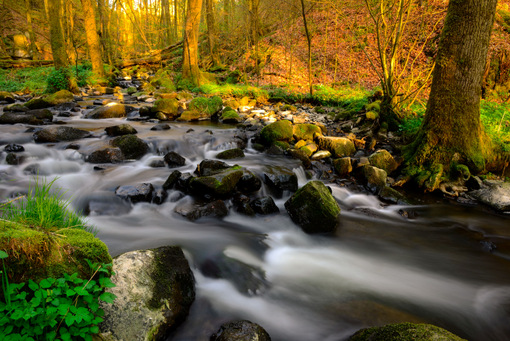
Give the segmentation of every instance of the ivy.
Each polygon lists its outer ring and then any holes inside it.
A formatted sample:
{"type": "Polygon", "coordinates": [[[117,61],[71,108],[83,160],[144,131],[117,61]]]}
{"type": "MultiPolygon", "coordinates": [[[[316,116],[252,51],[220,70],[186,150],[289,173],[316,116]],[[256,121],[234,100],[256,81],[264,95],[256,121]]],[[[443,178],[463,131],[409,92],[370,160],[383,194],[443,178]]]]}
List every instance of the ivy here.
{"type": "Polygon", "coordinates": [[[50,278],[44,279],[37,283],[31,280],[25,283],[7,283],[2,286],[6,302],[0,302],[0,333],[5,341],[30,340],[43,340],[47,341],[60,340],[92,340],[92,335],[99,332],[98,324],[103,321],[104,312],[99,305],[99,300],[110,303],[115,299],[115,295],[104,291],[108,288],[115,287],[114,283],[109,279],[112,274],[111,264],[96,264],[87,260],[88,264],[95,271],[93,276],[88,280],[80,278],[77,273],[70,275],[66,274],[61,278],[50,278]]]}

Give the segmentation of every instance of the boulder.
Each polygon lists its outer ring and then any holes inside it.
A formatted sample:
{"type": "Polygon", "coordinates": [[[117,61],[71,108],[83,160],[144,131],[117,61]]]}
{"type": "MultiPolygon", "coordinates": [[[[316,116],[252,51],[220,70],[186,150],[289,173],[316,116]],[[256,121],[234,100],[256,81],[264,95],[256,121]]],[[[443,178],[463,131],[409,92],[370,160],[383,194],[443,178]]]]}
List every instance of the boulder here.
{"type": "Polygon", "coordinates": [[[352,166],[352,162],[350,157],[342,157],[344,158],[339,158],[334,160],[333,162],[333,166],[338,175],[343,176],[345,176],[352,172],[353,168],[352,166]]]}
{"type": "Polygon", "coordinates": [[[245,320],[240,320],[238,321],[234,321],[228,322],[223,324],[217,332],[210,337],[210,341],[270,341],[271,339],[268,333],[259,325],[255,323],[245,320]]]}
{"type": "Polygon", "coordinates": [[[132,134],[136,134],[137,132],[135,128],[128,124],[120,124],[122,125],[111,126],[104,129],[108,136],[112,136],[113,137],[132,134]]]}
{"type": "MultiPolygon", "coordinates": [[[[36,110],[34,110],[27,112],[13,112],[9,111],[4,113],[0,116],[0,124],[18,124],[43,125],[45,121],[52,121],[53,116],[48,109],[49,115],[45,115],[41,117],[29,112],[35,112],[36,110]]],[[[37,114],[39,114],[39,112],[37,109],[37,114]]],[[[42,109],[45,110],[47,109],[42,109]]]]}
{"type": "Polygon", "coordinates": [[[335,231],[339,223],[340,208],[338,204],[328,188],[321,181],[311,181],[301,188],[285,202],[285,207],[291,219],[307,233],[330,233],[335,231]]]}
{"type": "Polygon", "coordinates": [[[171,128],[168,124],[164,123],[160,123],[162,124],[158,124],[152,127],[150,130],[155,131],[159,131],[170,130],[171,128]]]}
{"type": "Polygon", "coordinates": [[[262,186],[262,182],[259,178],[259,177],[254,174],[250,171],[243,169],[243,174],[241,178],[238,182],[236,187],[240,192],[245,193],[252,193],[258,191],[262,186]]]}
{"type": "Polygon", "coordinates": [[[117,187],[115,191],[115,195],[125,200],[129,200],[133,203],[144,202],[151,202],[153,198],[154,188],[152,184],[148,183],[143,183],[135,186],[130,185],[122,186],[117,187]]]}
{"type": "Polygon", "coordinates": [[[254,212],[260,214],[265,215],[269,214],[278,213],[280,212],[279,208],[276,205],[272,197],[268,196],[264,196],[266,197],[258,198],[256,199],[251,202],[250,205],[254,212]]]}
{"type": "Polygon", "coordinates": [[[119,148],[110,148],[106,147],[106,148],[99,149],[94,151],[86,157],[86,161],[90,163],[119,163],[124,161],[124,156],[119,148]]]}
{"type": "Polygon", "coordinates": [[[216,155],[217,158],[222,159],[228,159],[241,158],[245,157],[245,155],[242,149],[238,148],[235,148],[227,150],[221,152],[216,155]]]}
{"type": "Polygon", "coordinates": [[[203,113],[204,117],[209,118],[215,114],[221,111],[223,106],[223,102],[221,98],[217,96],[214,96],[210,98],[202,97],[196,97],[189,103],[188,108],[190,110],[199,113],[203,113]]]}
{"type": "Polygon", "coordinates": [[[189,186],[190,191],[195,194],[204,196],[219,197],[221,198],[226,197],[232,194],[244,173],[243,169],[237,165],[221,172],[206,176],[202,176],[190,179],[189,186]]]}
{"type": "Polygon", "coordinates": [[[317,134],[322,135],[322,131],[321,128],[313,124],[297,124],[293,126],[293,133],[294,137],[296,140],[300,140],[313,141],[314,139],[315,134],[317,134]]]}
{"type": "Polygon", "coordinates": [[[173,98],[162,98],[155,101],[153,106],[151,109],[152,114],[155,115],[161,119],[171,120],[175,120],[179,115],[179,103],[177,99],[173,98]]]}
{"type": "Polygon", "coordinates": [[[349,341],[384,341],[388,340],[401,341],[465,341],[465,340],[446,330],[433,325],[427,324],[397,323],[379,327],[368,328],[360,330],[350,337],[349,341]]]}
{"type": "Polygon", "coordinates": [[[24,104],[27,108],[32,109],[42,109],[58,105],[59,104],[70,102],[74,101],[74,95],[70,91],[66,90],[61,90],[53,94],[40,97],[32,99],[24,104]]]}
{"type": "Polygon", "coordinates": [[[164,156],[164,161],[165,161],[169,168],[174,168],[179,167],[185,165],[186,161],[186,159],[179,154],[175,152],[171,151],[164,156]]]}
{"type": "Polygon", "coordinates": [[[385,170],[387,174],[391,174],[391,173],[398,168],[398,164],[390,153],[387,150],[381,149],[375,152],[368,157],[370,164],[375,167],[385,170]]]}
{"type": "Polygon", "coordinates": [[[205,159],[198,165],[195,171],[195,173],[199,175],[200,176],[207,176],[211,175],[216,174],[225,170],[231,168],[231,166],[224,162],[216,160],[205,159]]]}
{"type": "Polygon", "coordinates": [[[12,152],[16,153],[17,152],[22,152],[25,150],[23,146],[22,145],[14,144],[9,144],[4,147],[4,151],[8,152],[8,153],[12,152]]]}
{"type": "Polygon", "coordinates": [[[263,128],[260,134],[260,138],[262,143],[267,146],[271,146],[273,144],[278,141],[286,142],[290,142],[293,138],[293,127],[291,122],[287,120],[281,120],[276,122],[275,122],[268,125],[263,128]]]}
{"type": "Polygon", "coordinates": [[[227,124],[236,124],[241,122],[242,120],[237,111],[229,108],[231,110],[225,110],[223,111],[221,116],[220,119],[221,122],[227,124]]]}
{"type": "Polygon", "coordinates": [[[64,141],[72,141],[92,136],[90,132],[70,127],[64,126],[51,126],[38,131],[33,134],[34,141],[39,143],[50,142],[54,143],[64,141]]]}
{"type": "Polygon", "coordinates": [[[203,217],[215,217],[219,218],[224,217],[228,214],[228,209],[224,201],[220,200],[216,200],[212,202],[202,206],[191,204],[185,204],[181,206],[177,206],[175,209],[175,212],[187,218],[188,220],[193,221],[203,217]]]}
{"type": "Polygon", "coordinates": [[[117,118],[121,118],[126,117],[131,112],[135,110],[135,108],[127,105],[115,103],[110,103],[104,106],[99,107],[86,114],[84,117],[88,119],[100,119],[117,118]]]}
{"type": "Polygon", "coordinates": [[[378,193],[381,189],[385,187],[386,185],[387,174],[385,170],[369,165],[362,166],[362,172],[361,172],[368,189],[374,193],[378,193]]]}
{"type": "Polygon", "coordinates": [[[195,298],[195,286],[192,272],[181,248],[172,246],[166,246],[155,249],[129,252],[116,257],[113,261],[113,270],[115,274],[111,280],[118,286],[107,290],[117,296],[113,304],[103,304],[102,307],[105,311],[104,322],[100,324],[100,332],[105,333],[110,333],[115,340],[166,340],[171,332],[187,317],[191,305],[195,298]]]}
{"type": "Polygon", "coordinates": [[[316,135],[316,141],[320,149],[329,150],[333,155],[333,156],[337,158],[342,157],[349,156],[355,153],[356,149],[354,143],[349,139],[345,137],[332,137],[326,136],[316,135]]]}
{"type": "MultiPolygon", "coordinates": [[[[303,151],[307,157],[311,157],[313,154],[317,152],[318,148],[318,147],[315,143],[311,142],[306,144],[305,145],[300,147],[299,150],[303,151]]],[[[331,156],[331,154],[328,155],[331,156]]],[[[302,139],[301,141],[303,141],[302,139]]]]}
{"type": "Polygon", "coordinates": [[[481,189],[470,192],[470,195],[479,200],[483,203],[499,211],[505,212],[510,211],[510,183],[501,181],[491,180],[485,180],[483,184],[481,189]]]}
{"type": "Polygon", "coordinates": [[[302,151],[297,149],[289,149],[287,152],[290,156],[301,161],[304,168],[308,168],[311,166],[311,162],[310,159],[305,152],[302,151]]]}
{"type": "Polygon", "coordinates": [[[117,137],[111,142],[113,146],[120,148],[124,156],[128,159],[139,159],[145,155],[149,151],[149,147],[146,142],[139,138],[135,135],[129,134],[131,135],[126,135],[117,137]]]}
{"type": "Polygon", "coordinates": [[[12,165],[18,165],[22,164],[25,160],[25,156],[13,153],[14,152],[11,152],[7,154],[5,160],[7,164],[12,165]]]}
{"type": "Polygon", "coordinates": [[[265,183],[276,197],[280,197],[283,195],[283,191],[290,191],[295,192],[298,188],[298,182],[296,174],[290,171],[283,169],[276,169],[271,173],[264,173],[264,181],[265,183]]]}
{"type": "Polygon", "coordinates": [[[13,94],[10,93],[5,91],[0,91],[0,102],[13,103],[15,102],[15,98],[14,98],[13,94]]]}

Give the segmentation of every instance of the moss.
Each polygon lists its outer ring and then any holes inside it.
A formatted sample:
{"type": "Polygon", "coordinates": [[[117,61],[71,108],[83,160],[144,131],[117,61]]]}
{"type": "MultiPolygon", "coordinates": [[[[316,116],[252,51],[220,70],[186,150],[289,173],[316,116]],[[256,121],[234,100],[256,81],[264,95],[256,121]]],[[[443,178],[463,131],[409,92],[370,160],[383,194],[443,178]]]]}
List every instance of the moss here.
{"type": "Polygon", "coordinates": [[[272,144],[277,147],[280,148],[285,151],[286,149],[287,151],[290,147],[290,144],[288,142],[282,141],[276,141],[272,144]]]}
{"type": "Polygon", "coordinates": [[[233,149],[226,150],[217,154],[216,157],[219,159],[230,159],[246,157],[242,149],[238,148],[235,148],[233,149]]]}
{"type": "Polygon", "coordinates": [[[379,100],[365,105],[365,109],[367,112],[372,111],[378,113],[381,111],[381,101],[379,100]]]}
{"type": "Polygon", "coordinates": [[[293,127],[291,122],[287,120],[282,120],[270,124],[264,127],[261,132],[260,136],[263,144],[269,146],[275,142],[278,141],[290,142],[293,138],[293,127]]]}
{"type": "Polygon", "coordinates": [[[204,113],[210,117],[211,116],[217,113],[222,109],[223,103],[222,99],[217,96],[210,97],[212,98],[200,97],[194,98],[189,104],[189,109],[194,110],[201,113],[204,113]]]}
{"type": "Polygon", "coordinates": [[[313,124],[297,124],[293,126],[293,134],[296,140],[308,140],[312,141],[314,139],[314,135],[317,134],[322,134],[322,132],[321,128],[313,124]]]}
{"type": "Polygon", "coordinates": [[[239,115],[236,110],[230,109],[231,110],[226,109],[228,110],[224,110],[221,116],[221,120],[226,123],[230,123],[230,122],[234,123],[242,121],[239,115]]]}
{"type": "Polygon", "coordinates": [[[373,111],[367,111],[365,114],[366,119],[371,120],[376,120],[379,116],[379,114],[377,112],[373,111]]]}
{"type": "Polygon", "coordinates": [[[381,327],[368,328],[361,330],[354,334],[349,340],[352,341],[386,341],[390,340],[395,341],[461,341],[465,340],[441,328],[428,324],[397,323],[381,327]]]}
{"type": "Polygon", "coordinates": [[[223,197],[232,193],[232,192],[244,173],[240,166],[232,167],[225,171],[209,176],[204,176],[191,179],[190,184],[190,189],[197,194],[206,195],[212,195],[218,197],[223,197]]]}
{"type": "Polygon", "coordinates": [[[61,90],[53,94],[46,96],[45,99],[48,102],[53,105],[55,105],[63,103],[72,102],[74,99],[74,94],[67,90],[61,90]]]}
{"type": "Polygon", "coordinates": [[[155,101],[153,106],[151,110],[154,113],[160,112],[166,114],[170,114],[174,115],[177,114],[179,106],[177,99],[173,98],[162,98],[155,101]]]}
{"type": "Polygon", "coordinates": [[[149,148],[147,144],[142,140],[135,135],[129,134],[131,135],[126,135],[115,138],[112,142],[112,145],[120,148],[125,157],[129,159],[139,159],[148,152],[149,148]]]}
{"type": "Polygon", "coordinates": [[[462,179],[467,180],[470,178],[471,174],[468,167],[466,165],[460,164],[455,164],[451,167],[453,172],[452,177],[457,177],[462,179]]]}

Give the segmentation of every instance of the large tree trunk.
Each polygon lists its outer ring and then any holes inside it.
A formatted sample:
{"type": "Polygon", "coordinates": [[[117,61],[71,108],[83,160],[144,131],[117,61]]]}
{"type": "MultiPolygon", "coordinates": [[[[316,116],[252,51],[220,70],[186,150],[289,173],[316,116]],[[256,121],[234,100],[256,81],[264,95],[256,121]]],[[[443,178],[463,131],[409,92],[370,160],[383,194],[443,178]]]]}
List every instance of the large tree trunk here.
{"type": "Polygon", "coordinates": [[[183,60],[183,70],[182,74],[183,78],[190,81],[196,85],[200,85],[200,72],[198,64],[198,42],[200,18],[201,16],[202,0],[189,0],[184,33],[183,60]]]}
{"type": "Polygon", "coordinates": [[[66,49],[64,36],[60,18],[63,14],[60,0],[48,0],[47,5],[48,18],[50,27],[50,40],[53,57],[54,65],[55,69],[66,67],[69,65],[69,61],[66,49]]]}
{"type": "Polygon", "coordinates": [[[450,0],[438,51],[431,90],[424,121],[414,142],[408,148],[406,157],[411,175],[416,175],[417,170],[423,165],[432,169],[432,178],[436,172],[436,180],[429,181],[429,189],[432,190],[438,187],[438,173],[442,168],[446,171],[450,168],[452,161],[467,165],[472,172],[478,173],[484,170],[486,162],[492,151],[480,121],[480,104],[483,75],[490,37],[495,15],[497,0],[450,0]]]}
{"type": "Polygon", "coordinates": [[[91,0],[81,0],[82,5],[83,9],[85,30],[88,48],[93,72],[99,77],[104,78],[104,72],[100,41],[99,37],[97,33],[96,21],[95,8],[91,0]]]}
{"type": "Polygon", "coordinates": [[[206,0],[206,13],[207,29],[207,33],[209,48],[209,52],[213,63],[213,67],[220,66],[221,62],[218,54],[216,41],[217,39],[217,33],[215,20],[214,7],[214,0],[206,0]]]}

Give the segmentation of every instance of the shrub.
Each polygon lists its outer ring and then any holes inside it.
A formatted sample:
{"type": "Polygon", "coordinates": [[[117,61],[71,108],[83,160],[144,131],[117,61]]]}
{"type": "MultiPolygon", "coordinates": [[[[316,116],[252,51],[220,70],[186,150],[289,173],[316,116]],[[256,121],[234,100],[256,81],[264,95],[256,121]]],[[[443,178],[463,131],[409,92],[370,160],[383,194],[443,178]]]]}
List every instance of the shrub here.
{"type": "Polygon", "coordinates": [[[71,86],[70,79],[72,76],[70,68],[60,68],[58,69],[53,69],[49,75],[47,79],[47,86],[45,92],[49,93],[53,93],[62,90],[69,90],[71,86]]]}

